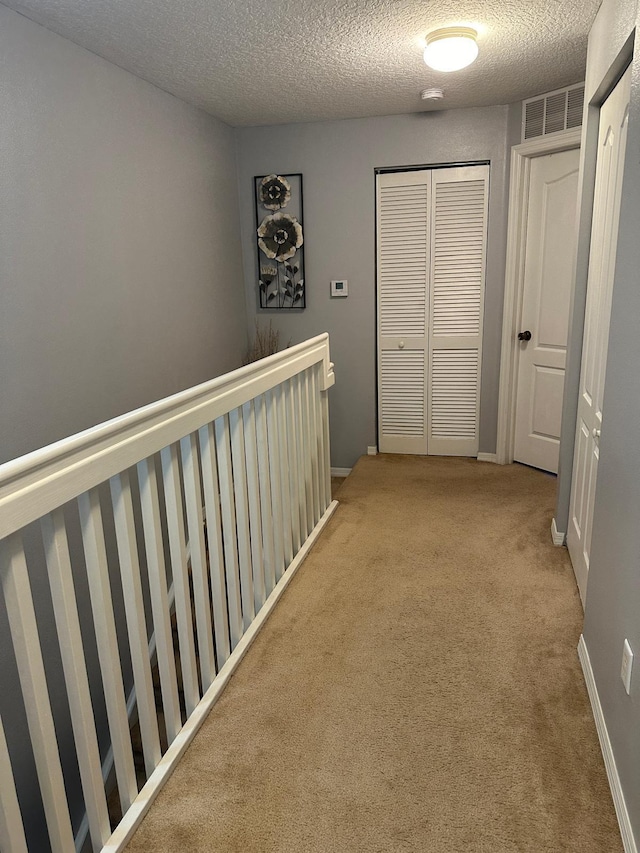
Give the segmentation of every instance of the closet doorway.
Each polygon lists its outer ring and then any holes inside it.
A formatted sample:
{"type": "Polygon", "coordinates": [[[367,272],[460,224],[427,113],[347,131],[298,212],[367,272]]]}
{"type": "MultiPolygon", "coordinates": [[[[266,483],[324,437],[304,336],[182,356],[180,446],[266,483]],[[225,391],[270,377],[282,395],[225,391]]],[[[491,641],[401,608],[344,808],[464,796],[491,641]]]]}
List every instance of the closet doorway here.
{"type": "Polygon", "coordinates": [[[378,173],[376,183],[377,274],[378,444],[380,452],[434,455],[477,456],[489,176],[489,165],[472,165],[378,173]]]}

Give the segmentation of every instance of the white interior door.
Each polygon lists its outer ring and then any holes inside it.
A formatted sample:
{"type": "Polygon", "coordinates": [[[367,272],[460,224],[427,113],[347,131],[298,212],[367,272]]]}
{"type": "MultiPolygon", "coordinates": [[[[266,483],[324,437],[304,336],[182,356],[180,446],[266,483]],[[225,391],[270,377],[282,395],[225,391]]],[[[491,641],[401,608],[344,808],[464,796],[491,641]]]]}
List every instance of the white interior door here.
{"type": "Polygon", "coordinates": [[[377,247],[379,452],[427,454],[426,387],[427,320],[427,294],[430,251],[428,229],[431,194],[431,173],[427,170],[409,172],[380,174],[377,181],[377,247]]]}
{"type": "Polygon", "coordinates": [[[471,166],[378,175],[377,189],[378,347],[379,448],[381,452],[471,456],[477,455],[489,172],[489,166],[471,166]]]}
{"type": "Polygon", "coordinates": [[[489,167],[484,165],[433,170],[431,245],[432,249],[429,327],[429,376],[428,399],[429,415],[428,454],[435,455],[477,456],[479,438],[478,434],[487,223],[489,167]]]}
{"type": "Polygon", "coordinates": [[[579,148],[534,158],[531,162],[524,263],[521,335],[517,382],[514,460],[557,474],[565,370],[570,298],[573,280],[576,233],[576,213],[579,163],[579,148]]]}
{"type": "Polygon", "coordinates": [[[601,108],[585,319],[575,449],[567,542],[583,604],[586,597],[594,503],[598,468],[600,435],[603,423],[602,407],[618,229],[630,92],[630,69],[628,69],[601,108]]]}

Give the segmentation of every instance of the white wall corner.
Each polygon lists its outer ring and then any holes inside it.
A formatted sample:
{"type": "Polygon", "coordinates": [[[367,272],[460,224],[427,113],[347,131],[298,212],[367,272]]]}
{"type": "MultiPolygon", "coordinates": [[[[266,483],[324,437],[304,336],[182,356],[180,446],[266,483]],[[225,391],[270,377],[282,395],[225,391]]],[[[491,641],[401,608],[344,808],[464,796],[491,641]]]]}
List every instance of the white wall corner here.
{"type": "Polygon", "coordinates": [[[578,654],[582,668],[595,722],[606,770],[622,838],[625,853],[639,853],[634,836],[609,736],[584,636],[581,634],[578,646],[578,654]]]}
{"type": "Polygon", "coordinates": [[[351,468],[347,468],[331,467],[331,476],[341,478],[347,477],[351,473],[352,469],[351,468]]]}
{"type": "Polygon", "coordinates": [[[477,460],[481,462],[497,463],[497,453],[491,453],[479,452],[477,455],[477,460]]]}
{"type": "Polygon", "coordinates": [[[554,546],[563,546],[565,543],[566,533],[562,532],[557,529],[556,520],[554,516],[551,525],[551,536],[554,546]]]}

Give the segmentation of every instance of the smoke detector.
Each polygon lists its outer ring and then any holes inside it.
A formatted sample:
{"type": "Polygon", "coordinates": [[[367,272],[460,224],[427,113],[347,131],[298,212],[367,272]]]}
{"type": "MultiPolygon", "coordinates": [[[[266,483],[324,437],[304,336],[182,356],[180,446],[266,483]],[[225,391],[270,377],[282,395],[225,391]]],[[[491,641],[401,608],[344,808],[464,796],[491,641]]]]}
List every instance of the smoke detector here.
{"type": "Polygon", "coordinates": [[[435,101],[443,99],[444,93],[442,89],[438,88],[426,88],[421,93],[421,99],[427,101],[435,101]]]}

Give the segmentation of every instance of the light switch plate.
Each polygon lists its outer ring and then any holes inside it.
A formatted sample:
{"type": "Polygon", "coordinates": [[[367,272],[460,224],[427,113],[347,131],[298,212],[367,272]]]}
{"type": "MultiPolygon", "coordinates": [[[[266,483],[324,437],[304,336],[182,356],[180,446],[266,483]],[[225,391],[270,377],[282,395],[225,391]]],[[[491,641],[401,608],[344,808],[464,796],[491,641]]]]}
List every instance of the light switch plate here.
{"type": "Polygon", "coordinates": [[[331,280],[331,297],[348,297],[348,280],[331,280]]]}

